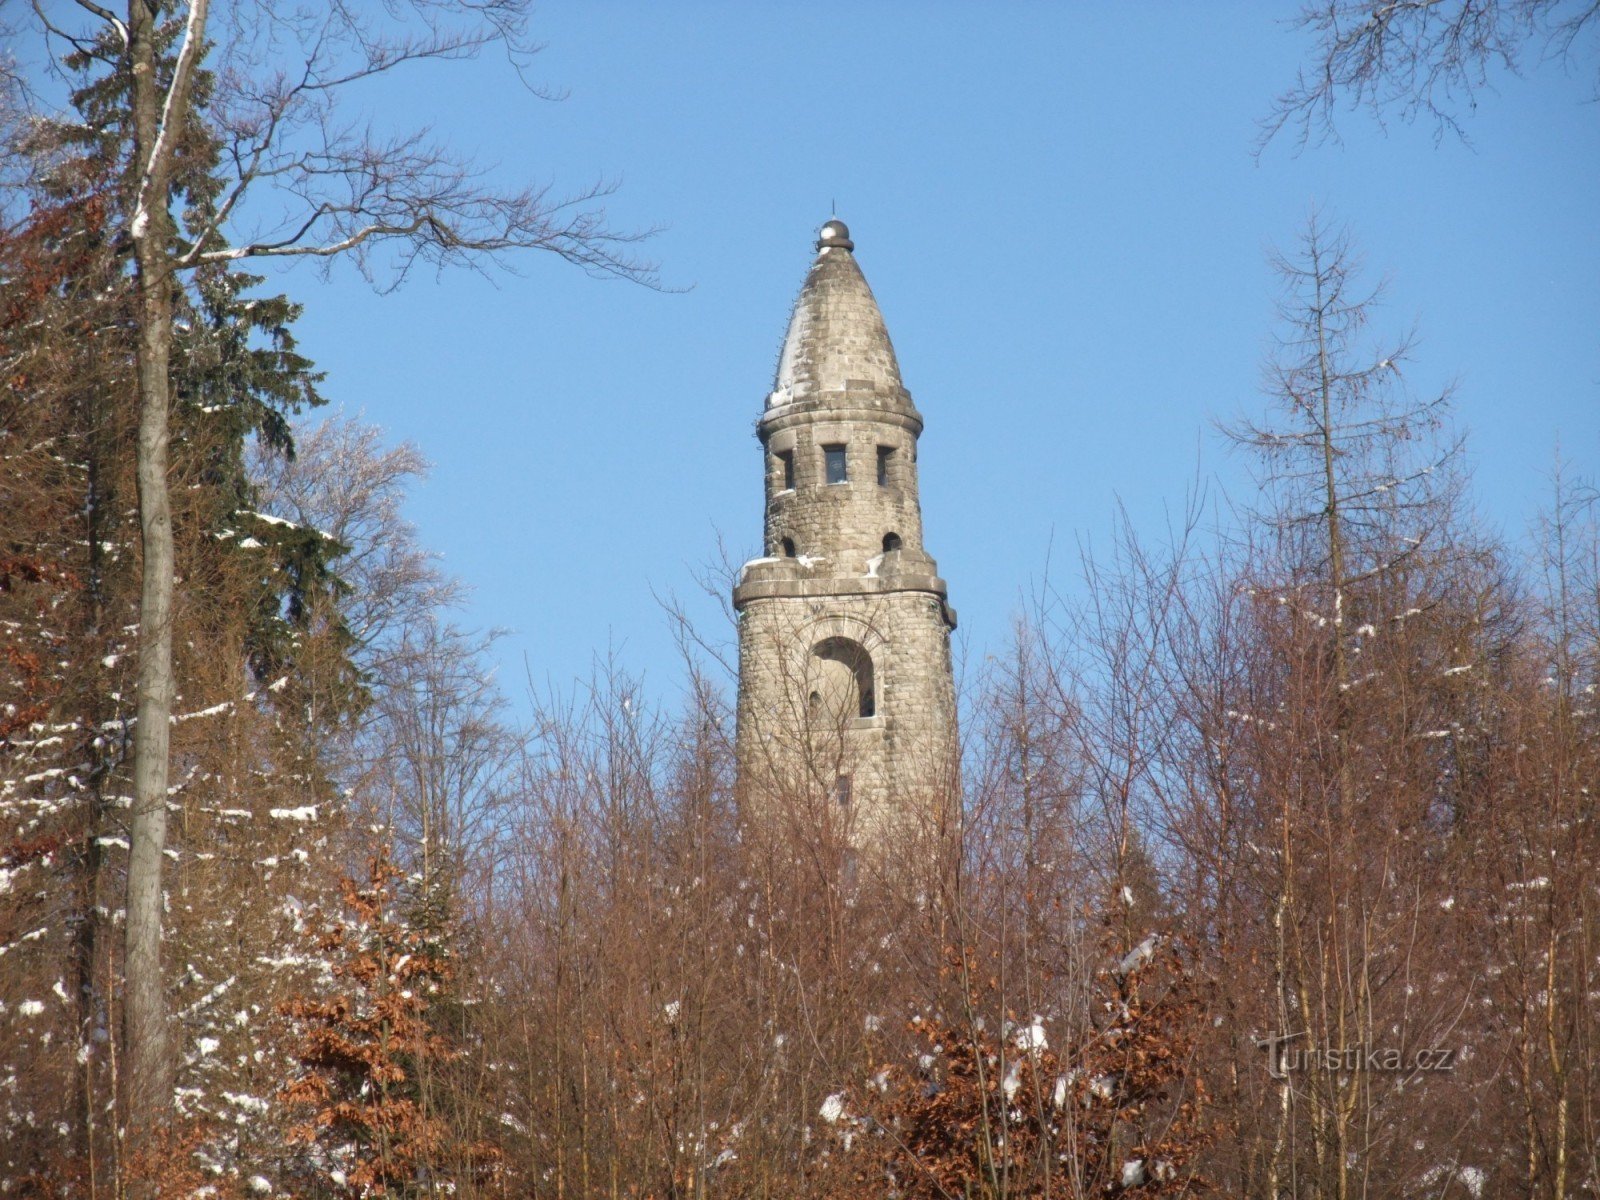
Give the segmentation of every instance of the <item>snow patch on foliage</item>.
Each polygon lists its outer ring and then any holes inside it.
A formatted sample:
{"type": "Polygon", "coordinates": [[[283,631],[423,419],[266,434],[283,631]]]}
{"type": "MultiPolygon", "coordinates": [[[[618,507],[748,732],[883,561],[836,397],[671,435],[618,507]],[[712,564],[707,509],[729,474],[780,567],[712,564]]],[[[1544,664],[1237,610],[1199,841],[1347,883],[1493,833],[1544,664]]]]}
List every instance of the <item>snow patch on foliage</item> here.
{"type": "Polygon", "coordinates": [[[1037,1052],[1048,1048],[1048,1041],[1041,1017],[1036,1014],[1028,1025],[1017,1030],[1015,1037],[1015,1044],[1020,1050],[1037,1052]]]}
{"type": "Polygon", "coordinates": [[[1125,976],[1150,961],[1160,940],[1160,934],[1151,933],[1124,957],[1119,965],[1119,973],[1125,976]]]}

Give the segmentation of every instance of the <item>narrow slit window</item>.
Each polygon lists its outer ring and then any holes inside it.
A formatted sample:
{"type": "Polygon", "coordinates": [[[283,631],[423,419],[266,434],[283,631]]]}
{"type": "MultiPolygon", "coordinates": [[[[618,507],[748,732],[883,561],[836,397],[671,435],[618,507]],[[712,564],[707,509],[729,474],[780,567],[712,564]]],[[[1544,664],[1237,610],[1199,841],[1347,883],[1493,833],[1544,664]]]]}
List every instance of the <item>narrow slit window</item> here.
{"type": "Polygon", "coordinates": [[[848,476],[846,447],[842,444],[823,445],[824,456],[825,478],[826,484],[842,484],[848,482],[848,476]]]}
{"type": "Polygon", "coordinates": [[[781,469],[782,486],[784,490],[793,490],[795,486],[795,459],[793,450],[777,451],[776,456],[779,462],[781,469]]]}
{"type": "Polygon", "coordinates": [[[852,779],[850,775],[846,774],[837,777],[835,785],[835,799],[838,805],[842,808],[848,807],[852,798],[852,779]]]}
{"type": "Polygon", "coordinates": [[[888,486],[890,478],[890,462],[894,454],[894,447],[879,445],[877,449],[877,485],[882,486],[888,486]]]}

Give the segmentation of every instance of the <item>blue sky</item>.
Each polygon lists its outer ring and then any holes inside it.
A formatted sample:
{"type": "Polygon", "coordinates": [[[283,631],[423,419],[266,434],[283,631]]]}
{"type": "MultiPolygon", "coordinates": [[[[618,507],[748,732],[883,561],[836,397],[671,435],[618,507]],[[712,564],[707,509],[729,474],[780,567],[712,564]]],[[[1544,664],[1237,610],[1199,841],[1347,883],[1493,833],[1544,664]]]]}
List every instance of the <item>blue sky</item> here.
{"type": "Polygon", "coordinates": [[[1425,392],[1453,378],[1482,512],[1508,535],[1520,536],[1544,496],[1555,447],[1591,477],[1600,463],[1600,118],[1593,102],[1594,61],[1501,79],[1465,122],[1471,147],[1418,126],[1343,117],[1343,143],[1294,154],[1287,140],[1252,158],[1255,122],[1292,77],[1305,48],[1283,4],[734,4],[548,0],[535,13],[543,50],[532,75],[564,101],[532,97],[499,62],[485,61],[388,82],[363,96],[380,124],[426,121],[458,148],[498,164],[498,173],[576,188],[603,176],[622,181],[608,209],[616,226],[663,228],[647,247],[674,293],[593,280],[553,259],[529,258],[518,276],[418,275],[393,295],[377,296],[345,267],[325,282],[298,268],[286,284],[307,306],[302,347],[329,372],[328,395],[426,452],[435,469],[409,508],[425,539],[472,589],[469,623],[507,628],[500,665],[507,692],[572,685],[610,645],[663,701],[676,696],[682,675],[655,594],[677,592],[709,626],[720,618],[692,581],[722,538],[735,558],[760,552],[761,464],[753,429],[816,229],[836,202],[883,309],[908,383],[928,423],[921,449],[926,541],[949,583],[969,659],[994,652],[1053,551],[1052,575],[1062,583],[1081,542],[1106,543],[1119,497],[1141,529],[1157,530],[1197,478],[1245,496],[1245,465],[1213,432],[1213,421],[1262,410],[1259,364],[1273,327],[1269,246],[1291,244],[1313,204],[1349,223],[1373,272],[1392,281],[1380,327],[1422,329],[1413,383],[1425,392]]]}

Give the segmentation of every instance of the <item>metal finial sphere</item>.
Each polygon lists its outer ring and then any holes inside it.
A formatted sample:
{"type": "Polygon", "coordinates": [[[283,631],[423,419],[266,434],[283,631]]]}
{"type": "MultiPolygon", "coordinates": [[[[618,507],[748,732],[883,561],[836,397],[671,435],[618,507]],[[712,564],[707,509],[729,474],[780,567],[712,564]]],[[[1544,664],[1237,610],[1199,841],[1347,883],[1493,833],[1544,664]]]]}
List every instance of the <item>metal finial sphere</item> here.
{"type": "Polygon", "coordinates": [[[837,247],[853,251],[854,246],[847,227],[844,222],[835,218],[830,220],[821,227],[816,245],[819,250],[829,247],[837,247]]]}

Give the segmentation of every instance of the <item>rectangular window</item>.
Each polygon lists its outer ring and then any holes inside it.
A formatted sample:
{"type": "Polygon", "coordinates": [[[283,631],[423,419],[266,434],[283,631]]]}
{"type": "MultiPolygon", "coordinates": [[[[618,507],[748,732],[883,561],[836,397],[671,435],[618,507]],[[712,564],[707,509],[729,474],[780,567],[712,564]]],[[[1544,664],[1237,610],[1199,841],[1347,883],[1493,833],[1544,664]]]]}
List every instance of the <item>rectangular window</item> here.
{"type": "Polygon", "coordinates": [[[889,446],[879,445],[877,449],[877,482],[879,486],[887,486],[889,482],[889,465],[895,449],[889,446]]]}
{"type": "Polygon", "coordinates": [[[852,780],[850,775],[841,775],[836,779],[835,792],[835,799],[840,807],[846,807],[850,804],[852,796],[852,780]]]}
{"type": "Polygon", "coordinates": [[[825,481],[829,484],[840,484],[848,482],[846,447],[841,444],[823,445],[825,464],[825,481]]]}
{"type": "Polygon", "coordinates": [[[783,490],[793,490],[795,486],[795,469],[794,452],[791,450],[777,451],[777,457],[781,465],[782,472],[783,490]]]}

